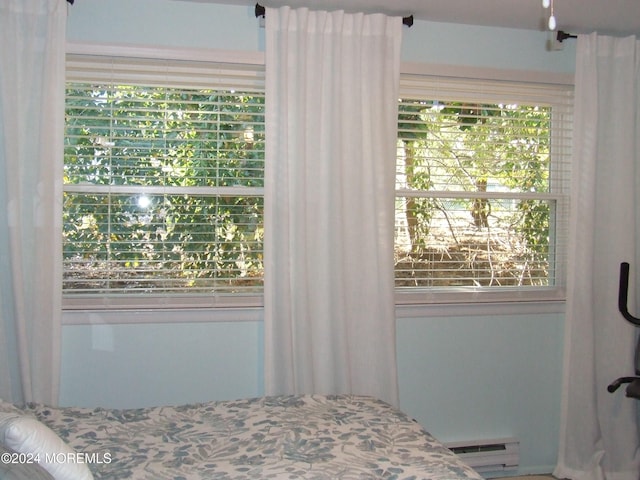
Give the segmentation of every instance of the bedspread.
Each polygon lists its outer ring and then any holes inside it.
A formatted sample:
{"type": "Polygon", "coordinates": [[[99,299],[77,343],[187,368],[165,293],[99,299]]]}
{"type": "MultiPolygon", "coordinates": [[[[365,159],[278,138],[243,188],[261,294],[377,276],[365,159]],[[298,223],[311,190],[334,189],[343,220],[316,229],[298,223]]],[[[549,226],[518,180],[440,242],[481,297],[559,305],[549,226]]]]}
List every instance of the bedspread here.
{"type": "Polygon", "coordinates": [[[410,479],[453,480],[482,478],[408,416],[384,402],[369,397],[345,395],[330,396],[302,395],[267,397],[179,406],[118,410],[111,409],[57,408],[29,405],[31,412],[89,460],[95,479],[170,479],[174,480],[233,479],[410,479]]]}

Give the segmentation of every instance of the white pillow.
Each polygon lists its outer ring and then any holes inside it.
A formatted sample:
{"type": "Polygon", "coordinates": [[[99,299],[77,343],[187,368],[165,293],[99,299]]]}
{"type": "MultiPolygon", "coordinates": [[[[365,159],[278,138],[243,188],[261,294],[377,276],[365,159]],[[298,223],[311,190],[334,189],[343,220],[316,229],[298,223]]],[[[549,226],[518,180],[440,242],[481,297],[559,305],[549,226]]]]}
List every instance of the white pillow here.
{"type": "Polygon", "coordinates": [[[11,413],[0,412],[0,442],[19,453],[29,454],[39,461],[40,465],[46,470],[57,480],[93,480],[93,476],[86,463],[81,463],[82,458],[56,434],[49,428],[33,417],[21,416],[11,413]]]}
{"type": "Polygon", "coordinates": [[[10,461],[17,455],[22,455],[0,443],[0,454],[4,460],[0,462],[0,479],[5,480],[55,480],[54,477],[37,463],[33,463],[25,461],[21,462],[10,461]]]}
{"type": "Polygon", "coordinates": [[[12,413],[23,414],[22,410],[15,405],[11,403],[7,402],[2,399],[0,399],[0,413],[12,413]]]}

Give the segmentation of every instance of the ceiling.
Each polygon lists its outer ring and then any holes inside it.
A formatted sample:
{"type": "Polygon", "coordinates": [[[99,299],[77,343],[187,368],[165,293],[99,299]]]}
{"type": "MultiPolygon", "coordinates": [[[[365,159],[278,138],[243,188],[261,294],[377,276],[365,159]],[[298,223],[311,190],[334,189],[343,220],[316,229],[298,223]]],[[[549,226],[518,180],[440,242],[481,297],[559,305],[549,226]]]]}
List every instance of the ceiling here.
{"type": "MultiPolygon", "coordinates": [[[[539,30],[544,30],[549,12],[542,7],[541,0],[258,0],[261,5],[275,7],[285,5],[329,10],[342,9],[349,11],[380,12],[405,16],[413,14],[415,19],[440,22],[539,30]]],[[[571,33],[589,33],[595,31],[605,34],[618,36],[633,35],[640,35],[640,0],[554,0],[558,29],[571,33]]],[[[251,6],[255,5],[256,0],[190,0],[204,2],[251,6]]]]}

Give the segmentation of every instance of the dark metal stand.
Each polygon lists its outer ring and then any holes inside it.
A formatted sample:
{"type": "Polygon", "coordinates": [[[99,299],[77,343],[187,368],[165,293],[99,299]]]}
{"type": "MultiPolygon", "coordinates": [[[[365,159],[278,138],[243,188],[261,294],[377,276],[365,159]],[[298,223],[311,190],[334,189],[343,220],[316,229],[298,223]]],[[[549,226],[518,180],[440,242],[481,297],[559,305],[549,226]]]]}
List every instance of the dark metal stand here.
{"type": "MultiPolygon", "coordinates": [[[[640,338],[639,336],[635,354],[635,372],[636,376],[621,377],[617,379],[608,386],[607,390],[611,393],[615,392],[622,384],[628,384],[626,391],[626,396],[631,398],[640,399],[640,338]]],[[[628,299],[629,269],[629,263],[623,262],[620,267],[620,275],[619,290],[618,307],[620,312],[625,319],[636,326],[640,328],[640,318],[634,316],[629,312],[627,307],[628,299]]]]}

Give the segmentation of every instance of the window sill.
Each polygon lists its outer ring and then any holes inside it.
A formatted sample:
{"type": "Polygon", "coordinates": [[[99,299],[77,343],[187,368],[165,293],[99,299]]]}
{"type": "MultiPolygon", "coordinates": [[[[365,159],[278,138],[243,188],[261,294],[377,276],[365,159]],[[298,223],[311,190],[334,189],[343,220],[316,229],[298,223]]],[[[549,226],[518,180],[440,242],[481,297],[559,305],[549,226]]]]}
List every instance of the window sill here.
{"type": "Polygon", "coordinates": [[[477,289],[460,287],[457,291],[447,290],[425,290],[421,292],[397,292],[396,297],[396,318],[413,318],[427,316],[471,316],[564,313],[565,309],[565,290],[561,288],[547,288],[531,289],[507,288],[494,291],[481,291],[477,289]]]}
{"type": "Polygon", "coordinates": [[[182,296],[146,295],[123,297],[97,295],[84,297],[67,297],[63,299],[63,325],[102,324],[179,323],[261,321],[263,316],[263,301],[261,295],[182,296]]]}
{"type": "MultiPolygon", "coordinates": [[[[223,322],[261,322],[263,318],[262,296],[240,297],[233,297],[200,303],[168,297],[139,297],[136,302],[119,302],[114,299],[97,297],[88,301],[66,301],[63,310],[63,325],[125,324],[180,323],[223,322]]],[[[460,291],[456,292],[398,293],[396,297],[396,318],[412,318],[454,316],[469,316],[548,314],[564,313],[565,309],[564,292],[559,289],[542,289],[534,292],[520,290],[508,292],[478,292],[460,291]]]]}
{"type": "Polygon", "coordinates": [[[62,313],[62,325],[144,324],[191,323],[236,322],[261,322],[263,318],[263,307],[224,307],[222,308],[187,308],[154,309],[84,310],[67,310],[62,313]]]}

